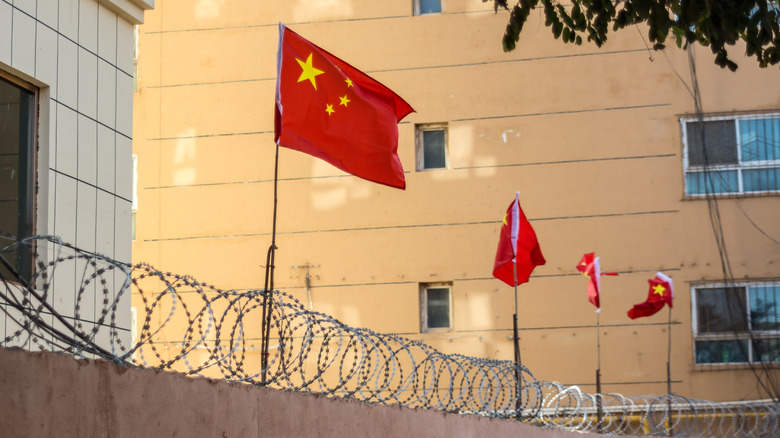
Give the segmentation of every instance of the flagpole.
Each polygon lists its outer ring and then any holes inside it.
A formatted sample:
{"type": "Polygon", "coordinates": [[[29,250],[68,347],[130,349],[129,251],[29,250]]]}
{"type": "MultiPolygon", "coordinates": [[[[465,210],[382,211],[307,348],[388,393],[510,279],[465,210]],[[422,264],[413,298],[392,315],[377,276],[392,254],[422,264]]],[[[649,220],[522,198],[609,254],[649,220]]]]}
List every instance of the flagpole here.
{"type": "Polygon", "coordinates": [[[667,325],[668,337],[667,362],[666,364],[667,378],[667,415],[669,423],[668,436],[672,436],[673,434],[671,406],[671,374],[670,369],[671,347],[671,313],[672,309],[669,305],[668,314],[668,321],[667,325]]]}
{"type": "Polygon", "coordinates": [[[521,364],[521,360],[519,343],[517,313],[518,309],[517,290],[517,271],[516,260],[513,260],[514,296],[514,300],[515,308],[513,318],[513,335],[514,351],[516,366],[515,372],[516,382],[516,419],[521,420],[521,414],[522,402],[521,393],[522,388],[521,385],[521,374],[520,370],[521,364]]]}
{"type": "Polygon", "coordinates": [[[596,385],[597,419],[597,433],[601,433],[602,408],[601,389],[600,357],[600,306],[597,310],[597,356],[596,385]]]}
{"type": "Polygon", "coordinates": [[[263,304],[263,308],[261,326],[261,368],[262,372],[261,383],[263,385],[267,384],[266,377],[268,364],[270,328],[273,302],[272,295],[274,287],[274,279],[276,240],[278,178],[279,146],[277,141],[275,151],[273,198],[272,240],[267,253],[263,304]]]}

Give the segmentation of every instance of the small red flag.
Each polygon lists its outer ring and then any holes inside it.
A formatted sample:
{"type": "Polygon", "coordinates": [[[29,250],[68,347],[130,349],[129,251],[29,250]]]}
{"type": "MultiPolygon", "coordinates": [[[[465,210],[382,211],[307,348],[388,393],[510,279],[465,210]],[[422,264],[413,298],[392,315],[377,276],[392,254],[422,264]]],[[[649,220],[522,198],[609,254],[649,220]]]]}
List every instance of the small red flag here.
{"type": "Polygon", "coordinates": [[[658,271],[655,278],[647,280],[650,286],[647,298],[645,302],[634,305],[632,309],[628,311],[628,316],[632,319],[643,317],[650,316],[656,313],[667,303],[672,309],[673,295],[673,282],[671,278],[658,271]]]}
{"type": "Polygon", "coordinates": [[[404,170],[397,154],[398,140],[397,122],[415,110],[401,98],[388,88],[367,75],[280,24],[279,47],[277,58],[277,74],[275,116],[275,140],[279,145],[315,156],[348,173],[370,181],[405,190],[404,170]]]}
{"type": "Polygon", "coordinates": [[[601,273],[601,270],[599,257],[595,257],[595,253],[584,254],[576,268],[584,275],[589,278],[587,289],[588,295],[588,301],[592,303],[596,308],[600,309],[600,276],[605,275],[617,276],[618,274],[614,272],[601,273]]]}
{"type": "Polygon", "coordinates": [[[546,261],[542,253],[534,230],[519,205],[519,192],[514,201],[509,205],[503,220],[493,271],[493,276],[512,286],[518,285],[527,282],[534,268],[539,265],[544,265],[546,261]],[[516,268],[516,283],[515,280],[515,264],[516,268]]]}

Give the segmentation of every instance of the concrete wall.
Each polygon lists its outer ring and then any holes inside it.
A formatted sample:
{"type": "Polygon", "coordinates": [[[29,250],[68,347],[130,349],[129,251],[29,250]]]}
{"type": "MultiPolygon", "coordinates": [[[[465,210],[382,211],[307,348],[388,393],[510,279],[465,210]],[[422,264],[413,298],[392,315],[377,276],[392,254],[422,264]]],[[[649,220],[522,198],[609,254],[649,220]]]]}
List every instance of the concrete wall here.
{"type": "MultiPolygon", "coordinates": [[[[345,436],[400,437],[416,436],[437,437],[485,437],[564,438],[574,436],[569,432],[538,428],[517,422],[359,403],[351,400],[331,399],[312,394],[291,393],[200,378],[192,379],[179,374],[123,368],[104,361],[77,360],[68,355],[0,349],[0,430],[0,436],[59,437],[182,437],[345,436]]],[[[578,438],[597,437],[593,434],[576,433],[578,438]]]]}

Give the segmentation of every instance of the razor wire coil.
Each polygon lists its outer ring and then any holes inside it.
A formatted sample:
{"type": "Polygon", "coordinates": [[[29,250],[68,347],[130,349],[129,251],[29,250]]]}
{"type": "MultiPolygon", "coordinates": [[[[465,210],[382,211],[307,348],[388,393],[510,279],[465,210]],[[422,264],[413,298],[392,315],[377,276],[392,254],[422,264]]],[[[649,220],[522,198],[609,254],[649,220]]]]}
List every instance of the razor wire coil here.
{"type": "Polygon", "coordinates": [[[722,437],[780,437],[780,405],[770,402],[717,403],[674,395],[629,397],[618,394],[588,394],[578,387],[536,380],[527,368],[514,362],[443,353],[418,340],[351,327],[323,313],[309,310],[291,295],[282,291],[225,291],[189,276],[160,271],[145,263],[131,265],[76,248],[52,236],[36,236],[19,241],[0,234],[0,302],[6,324],[1,346],[65,352],[84,358],[100,358],[127,366],[165,370],[292,391],[315,392],[329,396],[348,397],[370,403],[393,405],[524,421],[538,426],[619,435],[722,437]],[[271,299],[271,339],[266,368],[261,370],[260,321],[265,297],[271,299]],[[131,339],[127,315],[130,311],[131,293],[142,317],[135,340],[131,339]],[[17,272],[21,253],[31,257],[35,267],[28,279],[17,272]],[[72,303],[72,313],[63,311],[65,302],[72,303]]]}

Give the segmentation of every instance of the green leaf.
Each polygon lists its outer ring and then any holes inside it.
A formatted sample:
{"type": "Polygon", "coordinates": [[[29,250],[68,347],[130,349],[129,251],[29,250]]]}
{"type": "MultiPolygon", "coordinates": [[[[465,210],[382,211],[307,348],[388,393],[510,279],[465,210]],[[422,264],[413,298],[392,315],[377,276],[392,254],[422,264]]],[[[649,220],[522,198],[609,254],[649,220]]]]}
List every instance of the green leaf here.
{"type": "MultiPolygon", "coordinates": [[[[672,37],[678,47],[687,47],[692,44],[708,47],[713,54],[715,64],[733,70],[737,68],[735,62],[727,57],[726,49],[741,41],[745,43],[745,52],[762,67],[780,64],[780,22],[775,2],[769,3],[765,0],[572,0],[568,3],[557,0],[516,0],[517,4],[512,8],[508,25],[502,41],[505,50],[510,51],[515,49],[525,23],[530,15],[537,7],[543,8],[546,25],[556,39],[560,38],[565,43],[581,45],[584,38],[600,47],[606,42],[609,31],[615,32],[639,24],[647,30],[650,43],[657,49],[662,49],[667,38],[672,37]]],[[[509,2],[503,0],[492,0],[502,5],[509,2]]]]}

